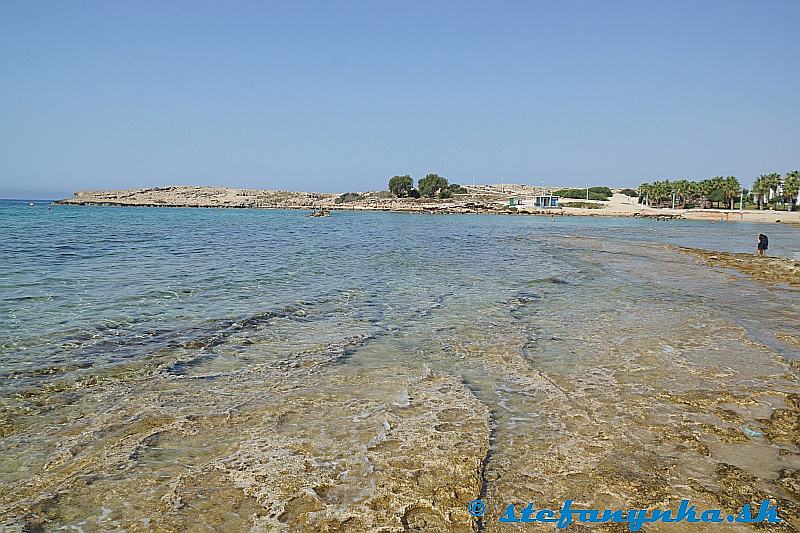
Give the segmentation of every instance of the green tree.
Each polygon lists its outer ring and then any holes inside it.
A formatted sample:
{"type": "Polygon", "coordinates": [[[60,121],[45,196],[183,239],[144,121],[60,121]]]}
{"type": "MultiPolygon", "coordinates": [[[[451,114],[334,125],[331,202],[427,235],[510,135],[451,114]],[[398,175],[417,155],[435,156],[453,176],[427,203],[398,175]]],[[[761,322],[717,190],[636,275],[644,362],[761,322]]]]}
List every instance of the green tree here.
{"type": "Polygon", "coordinates": [[[725,202],[726,198],[724,192],[724,190],[720,187],[714,187],[708,195],[708,199],[710,204],[716,204],[715,208],[719,208],[721,203],[725,202]]]}
{"type": "Polygon", "coordinates": [[[776,193],[781,184],[781,178],[780,174],[776,173],[767,174],[767,184],[770,190],[776,193]]]}
{"type": "Polygon", "coordinates": [[[800,170],[796,170],[787,173],[784,180],[783,186],[784,196],[787,197],[790,206],[790,210],[794,210],[800,201],[800,170]]]}
{"type": "Polygon", "coordinates": [[[739,180],[734,176],[728,176],[722,179],[721,187],[723,192],[723,195],[729,204],[729,208],[733,210],[734,206],[735,200],[740,197],[741,187],[739,180]]]}
{"type": "Polygon", "coordinates": [[[756,197],[758,205],[759,210],[763,209],[763,199],[769,188],[766,185],[765,175],[761,175],[754,180],[752,187],[752,192],[756,197]]]}
{"type": "Polygon", "coordinates": [[[712,200],[712,195],[717,188],[717,184],[715,183],[714,179],[705,179],[697,182],[697,191],[700,196],[701,204],[701,208],[706,208],[706,202],[708,202],[708,206],[710,209],[712,200]]]}
{"type": "Polygon", "coordinates": [[[463,194],[467,193],[467,189],[456,183],[452,183],[447,186],[447,190],[454,194],[463,194]]]}
{"type": "Polygon", "coordinates": [[[759,209],[763,209],[764,202],[770,200],[771,192],[773,191],[777,192],[777,190],[780,185],[780,175],[776,173],[762,174],[756,179],[753,185],[753,192],[758,195],[758,203],[759,209]]]}
{"type": "Polygon", "coordinates": [[[672,183],[668,180],[662,180],[660,181],[655,181],[651,186],[649,190],[650,205],[655,203],[657,207],[662,207],[662,203],[671,198],[673,187],[672,183]]]}
{"type": "Polygon", "coordinates": [[[693,188],[693,183],[685,179],[681,179],[673,183],[673,189],[677,198],[676,203],[680,203],[680,204],[685,206],[691,199],[694,187],[693,188]]]}
{"type": "Polygon", "coordinates": [[[650,205],[650,195],[652,188],[652,184],[644,182],[640,185],[638,189],[639,203],[650,205]]]}
{"type": "Polygon", "coordinates": [[[398,197],[405,197],[409,196],[413,187],[413,178],[409,175],[403,175],[401,176],[395,176],[390,179],[388,186],[391,193],[398,197]]]}
{"type": "Polygon", "coordinates": [[[419,180],[418,187],[420,194],[425,197],[432,198],[437,195],[440,190],[447,189],[448,185],[448,180],[434,173],[430,173],[423,178],[419,180]]]}
{"type": "MultiPolygon", "coordinates": [[[[764,197],[764,201],[771,201],[772,193],[777,193],[781,183],[781,175],[776,172],[772,172],[771,174],[763,174],[757,178],[761,181],[760,191],[764,197]]],[[[759,200],[759,209],[761,209],[761,203],[759,200]]],[[[754,190],[755,186],[753,186],[754,190]]]]}
{"type": "Polygon", "coordinates": [[[671,207],[671,202],[674,191],[674,182],[667,179],[657,183],[656,193],[659,199],[659,202],[663,202],[666,207],[671,207]]]}

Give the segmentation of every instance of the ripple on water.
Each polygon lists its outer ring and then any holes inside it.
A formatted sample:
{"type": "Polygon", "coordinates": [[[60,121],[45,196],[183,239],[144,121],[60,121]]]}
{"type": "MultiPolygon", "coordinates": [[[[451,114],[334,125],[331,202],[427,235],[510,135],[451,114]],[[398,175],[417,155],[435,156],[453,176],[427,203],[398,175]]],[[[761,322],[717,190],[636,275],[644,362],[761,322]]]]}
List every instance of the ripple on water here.
{"type": "MultiPolygon", "coordinates": [[[[497,529],[498,502],[532,501],[554,508],[567,497],[584,506],[671,507],[686,496],[699,505],[733,511],[748,499],[775,497],[790,526],[798,529],[798,389],[796,292],[759,284],[696,264],[661,243],[692,245],[708,241],[736,252],[739,240],[751,242],[749,225],[659,225],[645,221],[543,220],[532,217],[434,217],[336,212],[323,231],[295,212],[60,208],[15,219],[0,205],[11,239],[26,238],[26,250],[50,249],[36,257],[0,242],[0,259],[19,275],[4,281],[0,312],[0,486],[0,521],[6,528],[172,530],[206,527],[230,530],[474,530],[465,503],[481,495],[489,502],[484,531],[497,529]]],[[[788,250],[798,246],[795,235],[778,228],[770,237],[788,250]]]]}

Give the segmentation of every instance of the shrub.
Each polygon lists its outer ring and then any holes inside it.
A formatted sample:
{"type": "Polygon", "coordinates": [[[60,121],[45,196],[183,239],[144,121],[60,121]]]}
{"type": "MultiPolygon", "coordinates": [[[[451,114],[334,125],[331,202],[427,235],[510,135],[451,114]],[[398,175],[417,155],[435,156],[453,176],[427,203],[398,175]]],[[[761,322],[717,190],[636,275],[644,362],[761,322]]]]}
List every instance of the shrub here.
{"type": "Polygon", "coordinates": [[[620,193],[630,197],[638,197],[639,195],[637,191],[629,188],[627,188],[620,191],[620,193]]]}
{"type": "Polygon", "coordinates": [[[578,208],[597,209],[602,209],[604,205],[587,202],[560,202],[559,206],[565,207],[578,208]]]}
{"type": "Polygon", "coordinates": [[[447,186],[447,190],[454,194],[463,194],[467,193],[467,189],[456,183],[452,183],[447,186]]]}
{"type": "Polygon", "coordinates": [[[348,192],[341,195],[333,201],[337,204],[352,202],[357,201],[364,199],[365,198],[361,194],[352,192],[348,192]]]}
{"type": "Polygon", "coordinates": [[[451,198],[453,197],[453,193],[448,189],[441,189],[438,195],[440,199],[446,199],[451,198]]]}
{"type": "MultiPolygon", "coordinates": [[[[554,192],[553,194],[564,198],[587,199],[587,189],[562,189],[554,192]]],[[[588,199],[593,200],[599,200],[606,201],[610,195],[603,192],[598,192],[594,191],[590,187],[588,199]]],[[[606,188],[596,188],[599,189],[608,189],[606,188]]]]}
{"type": "Polygon", "coordinates": [[[596,193],[604,195],[607,197],[613,196],[613,192],[610,188],[606,187],[590,187],[589,189],[590,193],[596,193]]]}

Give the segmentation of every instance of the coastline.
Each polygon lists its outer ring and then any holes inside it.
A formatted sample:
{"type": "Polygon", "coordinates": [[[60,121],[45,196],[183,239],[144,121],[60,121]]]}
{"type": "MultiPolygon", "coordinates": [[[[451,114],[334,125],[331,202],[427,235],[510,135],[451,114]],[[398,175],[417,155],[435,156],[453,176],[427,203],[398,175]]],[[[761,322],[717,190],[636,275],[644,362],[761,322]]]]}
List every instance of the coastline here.
{"type": "Polygon", "coordinates": [[[76,192],[73,197],[52,202],[56,205],[139,207],[202,208],[328,210],[444,214],[492,214],[548,216],[597,216],[627,218],[650,218],[660,220],[691,220],[717,222],[783,223],[800,226],[800,212],[708,209],[661,209],[644,206],[621,194],[616,194],[607,202],[588,201],[584,203],[595,204],[598,208],[576,207],[563,207],[555,209],[537,209],[525,207],[509,207],[503,200],[510,194],[531,194],[533,188],[522,186],[508,186],[508,193],[496,186],[468,187],[469,193],[457,195],[449,201],[387,197],[382,193],[363,193],[357,201],[337,203],[338,194],[271,190],[236,189],[213,187],[176,186],[142,189],[76,192]]]}

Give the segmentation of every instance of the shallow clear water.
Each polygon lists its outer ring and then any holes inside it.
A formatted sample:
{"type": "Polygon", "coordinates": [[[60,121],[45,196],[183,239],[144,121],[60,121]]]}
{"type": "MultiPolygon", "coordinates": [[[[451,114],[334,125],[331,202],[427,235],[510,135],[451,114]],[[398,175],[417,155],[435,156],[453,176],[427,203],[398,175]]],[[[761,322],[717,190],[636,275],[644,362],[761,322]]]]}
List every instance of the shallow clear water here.
{"type": "Polygon", "coordinates": [[[770,253],[790,258],[800,254],[800,230],[780,225],[595,218],[564,218],[335,212],[330,218],[307,218],[302,211],[280,211],[26,206],[24,202],[0,202],[0,436],[0,524],[8,528],[108,530],[222,529],[229,530],[492,530],[502,503],[532,501],[553,506],[567,497],[587,505],[667,506],[685,497],[732,510],[746,498],[764,494],[779,500],[783,515],[797,519],[800,407],[796,360],[799,348],[798,291],[784,286],[759,284],[733,272],[709,269],[675,250],[674,245],[751,252],[758,232],[770,235],[770,253]],[[466,514],[466,502],[480,495],[490,504],[487,518],[480,524],[466,514]]]}

